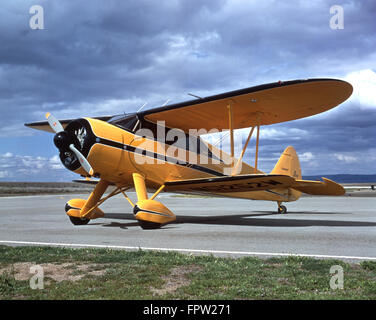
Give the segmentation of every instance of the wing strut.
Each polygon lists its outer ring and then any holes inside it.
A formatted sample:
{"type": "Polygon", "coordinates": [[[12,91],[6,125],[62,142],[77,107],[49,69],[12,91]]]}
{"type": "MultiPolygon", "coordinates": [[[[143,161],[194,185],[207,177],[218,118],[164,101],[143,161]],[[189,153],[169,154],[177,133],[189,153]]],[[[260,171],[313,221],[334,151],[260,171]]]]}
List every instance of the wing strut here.
{"type": "MultiPolygon", "coordinates": [[[[260,120],[260,116],[258,113],[257,120],[257,125],[251,127],[249,134],[243,148],[240,156],[236,164],[233,168],[231,176],[234,176],[239,174],[238,169],[241,163],[247,147],[255,128],[257,128],[256,144],[255,161],[254,171],[255,175],[257,173],[258,159],[259,140],[260,126],[259,122],[260,124],[259,118],[260,120]]],[[[233,139],[231,142],[233,143],[233,139]]]]}
{"type": "Polygon", "coordinates": [[[255,161],[254,173],[257,173],[258,159],[258,154],[259,140],[259,136],[260,126],[258,123],[257,128],[257,133],[256,144],[255,161]]]}
{"type": "Polygon", "coordinates": [[[231,153],[232,163],[233,165],[234,153],[234,136],[233,131],[234,133],[233,116],[233,107],[231,102],[229,102],[227,106],[227,107],[229,111],[228,118],[229,116],[229,123],[230,135],[231,149],[231,153]]]}
{"type": "Polygon", "coordinates": [[[252,136],[253,132],[255,128],[256,127],[252,127],[250,131],[247,139],[240,156],[235,167],[234,168],[232,174],[232,176],[239,174],[238,169],[239,166],[241,162],[249,142],[252,136]]]}

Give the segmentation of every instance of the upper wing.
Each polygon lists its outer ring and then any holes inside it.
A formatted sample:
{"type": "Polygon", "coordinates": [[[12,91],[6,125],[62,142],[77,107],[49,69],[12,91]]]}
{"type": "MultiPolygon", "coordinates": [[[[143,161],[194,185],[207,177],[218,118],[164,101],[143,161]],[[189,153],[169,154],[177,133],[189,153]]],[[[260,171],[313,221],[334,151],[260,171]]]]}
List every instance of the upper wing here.
{"type": "MultiPolygon", "coordinates": [[[[139,117],[151,122],[164,121],[166,126],[170,128],[178,128],[187,132],[191,129],[204,129],[208,131],[214,128],[220,130],[229,129],[228,110],[228,105],[232,104],[233,116],[233,128],[236,129],[249,127],[257,125],[265,125],[298,119],[306,117],[329,110],[346,100],[352,94],[352,86],[345,81],[333,79],[307,79],[272,83],[261,85],[185,102],[147,110],[138,113],[139,117]]],[[[26,123],[25,125],[35,129],[52,132],[47,120],[33,123],[26,123]]],[[[64,128],[72,119],[59,120],[64,128]]],[[[112,116],[94,117],[107,122],[112,116]]]]}
{"type": "MultiPolygon", "coordinates": [[[[47,121],[38,121],[40,122],[26,123],[25,122],[25,126],[35,129],[49,132],[54,133],[54,132],[51,127],[47,121]]],[[[59,121],[64,128],[72,121],[77,119],[67,119],[63,120],[59,120],[59,121]]],[[[113,117],[111,116],[102,116],[100,117],[93,117],[93,119],[96,119],[106,121],[113,117]]]]}
{"type": "Polygon", "coordinates": [[[345,189],[339,184],[329,179],[323,177],[323,181],[296,180],[292,187],[293,188],[300,191],[304,193],[315,195],[341,195],[345,194],[345,189]]]}
{"type": "Polygon", "coordinates": [[[221,130],[229,128],[228,111],[227,105],[232,104],[233,114],[233,128],[238,129],[258,125],[265,125],[307,117],[331,109],[346,100],[352,94],[352,86],[345,81],[333,79],[310,79],[306,80],[298,80],[266,84],[185,102],[147,110],[139,113],[144,119],[152,122],[165,121],[165,125],[170,128],[178,128],[187,132],[191,129],[204,129],[209,130],[214,128],[221,130]]]}
{"type": "Polygon", "coordinates": [[[187,191],[216,192],[231,192],[254,191],[288,187],[292,185],[295,181],[295,179],[289,176],[281,175],[255,174],[248,174],[246,175],[229,176],[198,179],[182,180],[165,182],[165,191],[187,191]]]}

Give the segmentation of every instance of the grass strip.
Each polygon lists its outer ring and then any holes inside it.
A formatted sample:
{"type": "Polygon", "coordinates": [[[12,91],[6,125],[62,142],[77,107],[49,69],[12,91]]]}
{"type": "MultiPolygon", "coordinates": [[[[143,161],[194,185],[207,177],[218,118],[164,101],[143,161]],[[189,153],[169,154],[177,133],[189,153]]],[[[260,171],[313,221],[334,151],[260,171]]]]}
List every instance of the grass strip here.
{"type": "Polygon", "coordinates": [[[376,262],[366,261],[357,264],[347,263],[343,261],[328,259],[323,260],[303,257],[291,257],[264,259],[251,257],[235,258],[225,258],[213,256],[184,254],[171,252],[133,251],[106,249],[81,249],[46,247],[22,247],[0,246],[0,299],[172,299],[232,299],[372,299],[376,299],[376,262]],[[39,265],[44,269],[43,289],[30,289],[30,280],[35,274],[30,272],[30,266],[39,265]],[[331,289],[330,284],[332,277],[338,275],[329,272],[332,266],[340,266],[343,271],[343,289],[331,289]]]}

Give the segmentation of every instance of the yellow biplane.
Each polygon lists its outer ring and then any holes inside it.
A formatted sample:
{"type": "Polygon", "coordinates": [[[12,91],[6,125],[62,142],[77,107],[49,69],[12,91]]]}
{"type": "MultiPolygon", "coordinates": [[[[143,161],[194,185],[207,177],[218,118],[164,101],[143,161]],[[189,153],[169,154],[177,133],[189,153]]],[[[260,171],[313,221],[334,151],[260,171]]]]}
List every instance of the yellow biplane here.
{"type": "Polygon", "coordinates": [[[122,193],[132,206],[134,215],[143,229],[153,229],[176,220],[176,215],[155,198],[162,192],[200,194],[257,200],[276,201],[279,213],[286,213],[286,208],[282,203],[298,200],[302,192],[313,195],[342,195],[345,191],[342,186],[326,178],[321,181],[303,181],[298,156],[292,146],[286,148],[272,171],[268,174],[258,170],[259,127],[311,116],[329,110],[346,100],[352,94],[352,86],[345,81],[333,79],[308,79],[272,83],[247,88],[207,97],[123,115],[63,120],[57,120],[50,113],[46,113],[47,121],[27,123],[28,127],[55,133],[54,142],[60,153],[60,158],[64,167],[86,178],[77,181],[96,184],[88,199],[73,199],[67,202],[65,210],[74,225],[85,225],[92,219],[103,217],[104,213],[98,206],[114,195],[122,193]],[[213,129],[229,132],[231,151],[227,153],[199,137],[206,133],[211,133],[213,129]],[[249,128],[249,134],[239,158],[234,157],[234,129],[249,128]],[[249,142],[256,129],[255,161],[253,166],[242,161],[249,142]],[[138,202],[132,202],[125,192],[134,187],[138,202]],[[105,195],[108,186],[112,186],[112,191],[105,195]],[[148,192],[154,193],[149,198],[148,192]]]}

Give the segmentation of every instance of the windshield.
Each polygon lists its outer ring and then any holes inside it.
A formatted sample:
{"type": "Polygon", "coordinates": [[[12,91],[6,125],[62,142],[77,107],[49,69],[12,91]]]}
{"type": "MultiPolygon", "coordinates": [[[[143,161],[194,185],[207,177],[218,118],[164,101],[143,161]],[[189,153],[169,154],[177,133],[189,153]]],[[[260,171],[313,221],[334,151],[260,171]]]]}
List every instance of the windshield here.
{"type": "Polygon", "coordinates": [[[138,122],[138,119],[137,114],[133,113],[134,114],[129,114],[117,115],[111,118],[108,122],[112,124],[120,127],[129,131],[133,132],[136,128],[135,128],[138,122]]]}

